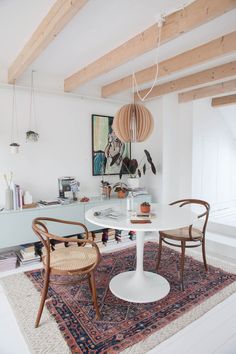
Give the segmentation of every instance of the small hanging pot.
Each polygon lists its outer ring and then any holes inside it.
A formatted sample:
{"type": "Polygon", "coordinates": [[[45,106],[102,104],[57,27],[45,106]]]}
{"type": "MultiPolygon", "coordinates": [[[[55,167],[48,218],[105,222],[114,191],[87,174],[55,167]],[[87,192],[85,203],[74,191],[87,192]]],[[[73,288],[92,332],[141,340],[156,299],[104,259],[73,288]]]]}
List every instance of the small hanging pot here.
{"type": "Polygon", "coordinates": [[[30,98],[29,117],[29,127],[27,132],[26,130],[26,142],[32,142],[34,143],[38,141],[39,139],[39,135],[37,132],[37,128],[35,100],[34,78],[34,71],[32,71],[31,74],[31,83],[30,98]]]}
{"type": "Polygon", "coordinates": [[[17,143],[11,143],[10,146],[10,150],[12,154],[16,154],[19,153],[19,149],[20,145],[17,143]]]}
{"type": "Polygon", "coordinates": [[[37,142],[39,138],[39,134],[38,133],[31,130],[30,130],[26,132],[26,141],[29,142],[37,142]]]}

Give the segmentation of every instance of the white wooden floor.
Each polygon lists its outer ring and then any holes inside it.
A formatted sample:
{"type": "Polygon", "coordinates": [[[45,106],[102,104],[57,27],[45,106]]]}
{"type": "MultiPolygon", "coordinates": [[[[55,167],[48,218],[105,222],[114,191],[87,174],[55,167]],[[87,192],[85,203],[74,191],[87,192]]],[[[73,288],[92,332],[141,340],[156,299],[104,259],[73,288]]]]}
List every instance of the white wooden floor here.
{"type": "MultiPolygon", "coordinates": [[[[158,346],[149,352],[149,354],[230,354],[236,354],[236,293],[231,296],[208,312],[198,320],[192,323],[158,346]]],[[[17,324],[16,320],[2,288],[0,286],[0,354],[29,354],[30,352],[17,324]]],[[[46,353],[49,354],[57,354],[55,353],[46,353]]]]}

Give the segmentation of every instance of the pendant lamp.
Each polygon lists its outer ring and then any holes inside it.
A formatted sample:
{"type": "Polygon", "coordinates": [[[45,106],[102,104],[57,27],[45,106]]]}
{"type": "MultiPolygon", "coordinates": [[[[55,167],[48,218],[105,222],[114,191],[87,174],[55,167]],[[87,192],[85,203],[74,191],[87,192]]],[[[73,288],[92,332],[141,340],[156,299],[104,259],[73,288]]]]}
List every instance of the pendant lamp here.
{"type": "Polygon", "coordinates": [[[116,135],[121,141],[126,142],[141,142],[148,138],[151,134],[153,130],[154,124],[152,115],[148,109],[144,105],[133,103],[122,106],[115,116],[113,122],[113,129],[116,135]]]}
{"type": "MultiPolygon", "coordinates": [[[[126,142],[142,142],[150,136],[153,130],[154,126],[154,121],[151,112],[144,106],[140,104],[133,102],[133,103],[122,106],[115,116],[113,122],[113,129],[116,135],[121,141],[126,142]]],[[[161,15],[157,23],[158,30],[157,45],[156,70],[155,77],[152,85],[144,97],[140,97],[138,86],[134,71],[132,76],[133,90],[133,95],[135,92],[135,86],[136,88],[136,93],[139,99],[143,101],[146,99],[153,89],[158,77],[159,66],[158,63],[158,51],[160,46],[161,40],[161,31],[164,21],[164,17],[161,15]]]]}

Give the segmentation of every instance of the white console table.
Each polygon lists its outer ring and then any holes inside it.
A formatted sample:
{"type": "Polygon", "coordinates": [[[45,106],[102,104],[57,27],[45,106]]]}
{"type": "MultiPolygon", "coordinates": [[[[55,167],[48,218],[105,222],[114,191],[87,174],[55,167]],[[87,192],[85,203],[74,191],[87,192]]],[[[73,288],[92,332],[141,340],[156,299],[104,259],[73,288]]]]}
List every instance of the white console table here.
{"type": "MultiPolygon", "coordinates": [[[[105,203],[109,204],[110,203],[126,203],[126,199],[122,199],[114,198],[102,200],[100,197],[92,197],[89,202],[74,202],[68,205],[58,205],[54,206],[40,207],[29,209],[6,211],[0,212],[0,249],[6,248],[28,243],[37,242],[38,240],[35,234],[33,233],[31,225],[34,218],[39,217],[49,217],[82,222],[86,225],[89,231],[97,230],[99,226],[89,223],[85,218],[85,213],[87,210],[105,203]]],[[[61,226],[57,229],[58,226],[54,226],[53,230],[51,227],[51,231],[63,236],[75,234],[81,231],[77,227],[67,225],[61,226]]],[[[144,201],[151,201],[151,195],[141,195],[134,198],[135,204],[139,204],[144,201]]],[[[82,228],[81,232],[83,232],[82,228]]]]}

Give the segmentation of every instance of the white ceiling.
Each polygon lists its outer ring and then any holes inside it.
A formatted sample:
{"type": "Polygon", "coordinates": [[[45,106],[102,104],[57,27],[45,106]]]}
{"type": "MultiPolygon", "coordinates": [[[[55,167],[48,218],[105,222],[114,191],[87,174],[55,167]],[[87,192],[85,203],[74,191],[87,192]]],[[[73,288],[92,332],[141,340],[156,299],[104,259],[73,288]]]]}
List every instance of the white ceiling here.
{"type": "MultiPolygon", "coordinates": [[[[172,12],[187,3],[183,0],[90,0],[83,8],[44,51],[20,79],[19,83],[29,85],[29,75],[32,69],[37,71],[38,85],[44,87],[63,88],[63,79],[98,58],[156,22],[157,15],[172,12]]],[[[7,69],[10,65],[54,2],[56,0],[0,0],[0,45],[1,50],[0,63],[0,80],[6,80],[7,69]]],[[[161,46],[159,58],[163,60],[211,40],[229,32],[236,30],[236,9],[166,44],[161,46]]],[[[89,95],[99,96],[101,86],[127,75],[131,74],[133,70],[139,70],[153,64],[155,60],[155,51],[152,51],[80,87],[77,92],[89,95]]],[[[236,58],[236,53],[226,57],[220,58],[211,63],[207,63],[197,67],[177,73],[161,80],[162,82],[177,77],[223,63],[236,58]]],[[[129,91],[123,95],[129,95],[129,91]]]]}

